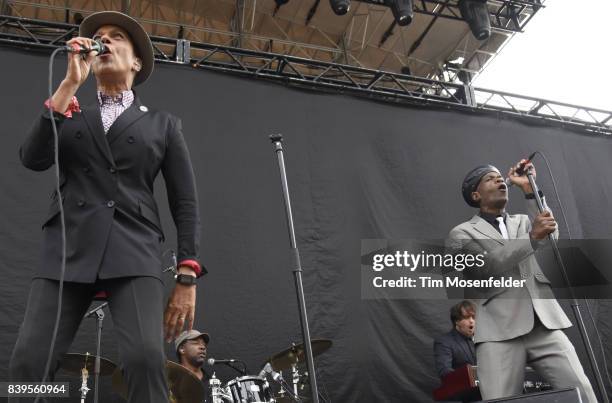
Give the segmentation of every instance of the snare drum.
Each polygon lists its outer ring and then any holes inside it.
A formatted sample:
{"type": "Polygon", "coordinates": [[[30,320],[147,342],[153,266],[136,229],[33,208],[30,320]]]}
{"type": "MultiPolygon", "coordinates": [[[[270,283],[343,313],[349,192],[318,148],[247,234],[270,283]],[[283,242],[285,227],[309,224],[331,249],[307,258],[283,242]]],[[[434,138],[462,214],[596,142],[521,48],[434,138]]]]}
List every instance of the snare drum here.
{"type": "Polygon", "coordinates": [[[271,396],[266,379],[256,376],[244,376],[242,377],[236,378],[227,383],[227,387],[231,394],[234,403],[267,403],[274,402],[271,396]]]}

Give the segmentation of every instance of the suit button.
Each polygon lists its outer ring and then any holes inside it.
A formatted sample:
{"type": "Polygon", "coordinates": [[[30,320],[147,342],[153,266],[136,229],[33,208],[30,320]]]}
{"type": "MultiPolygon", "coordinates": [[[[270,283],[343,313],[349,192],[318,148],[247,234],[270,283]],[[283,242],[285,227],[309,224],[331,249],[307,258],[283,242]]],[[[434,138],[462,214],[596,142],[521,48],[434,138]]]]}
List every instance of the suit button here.
{"type": "Polygon", "coordinates": [[[79,130],[75,135],[75,136],[77,139],[81,139],[82,135],[82,134],[79,130]]]}
{"type": "Polygon", "coordinates": [[[89,173],[91,170],[91,168],[89,167],[84,167],[83,170],[85,173],[89,173]]]}
{"type": "Polygon", "coordinates": [[[107,207],[111,208],[115,206],[115,202],[112,200],[111,200],[107,202],[107,207]]]}
{"type": "Polygon", "coordinates": [[[135,142],[135,140],[133,136],[129,136],[127,140],[129,144],[130,143],[131,144],[135,142]]]}
{"type": "Polygon", "coordinates": [[[112,174],[116,173],[116,169],[114,167],[110,167],[109,170],[110,173],[112,174]]]}
{"type": "Polygon", "coordinates": [[[81,199],[79,200],[78,200],[77,204],[79,207],[83,207],[85,205],[85,201],[81,199]]]}

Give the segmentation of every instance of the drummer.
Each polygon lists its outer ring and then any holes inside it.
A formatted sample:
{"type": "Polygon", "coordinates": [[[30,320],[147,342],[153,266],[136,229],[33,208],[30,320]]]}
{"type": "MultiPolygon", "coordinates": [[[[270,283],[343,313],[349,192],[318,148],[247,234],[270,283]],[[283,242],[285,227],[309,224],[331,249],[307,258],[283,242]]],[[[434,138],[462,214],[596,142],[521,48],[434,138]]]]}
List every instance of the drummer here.
{"type": "Polygon", "coordinates": [[[207,348],[210,341],[210,337],[208,333],[204,333],[194,329],[182,332],[175,341],[176,352],[178,363],[194,374],[200,381],[201,379],[207,401],[209,396],[208,380],[208,376],[202,367],[205,364],[207,355],[207,348]]]}

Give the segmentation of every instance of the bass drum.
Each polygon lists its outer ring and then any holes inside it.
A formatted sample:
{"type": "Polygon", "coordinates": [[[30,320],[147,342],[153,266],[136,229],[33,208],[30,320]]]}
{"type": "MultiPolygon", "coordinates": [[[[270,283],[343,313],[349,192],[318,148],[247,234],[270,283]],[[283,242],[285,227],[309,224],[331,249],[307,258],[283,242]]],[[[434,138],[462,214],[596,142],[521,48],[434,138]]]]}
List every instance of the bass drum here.
{"type": "Polygon", "coordinates": [[[233,403],[274,403],[274,399],[272,398],[266,379],[256,376],[243,376],[232,380],[227,383],[227,387],[229,390],[233,400],[233,403]]]}

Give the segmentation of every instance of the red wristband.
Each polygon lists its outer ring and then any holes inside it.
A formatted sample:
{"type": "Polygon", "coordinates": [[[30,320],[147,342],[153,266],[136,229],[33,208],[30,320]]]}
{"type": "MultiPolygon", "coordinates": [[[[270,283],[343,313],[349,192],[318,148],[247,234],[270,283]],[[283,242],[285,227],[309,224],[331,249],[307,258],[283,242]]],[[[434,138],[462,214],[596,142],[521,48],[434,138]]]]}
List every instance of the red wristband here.
{"type": "MultiPolygon", "coordinates": [[[[74,112],[81,113],[80,106],[76,97],[77,96],[73,96],[66,110],[62,113],[66,118],[70,118],[72,117],[72,113],[74,112]]],[[[51,99],[47,99],[44,104],[48,109],[51,109],[50,100],[51,99]]]]}
{"type": "Polygon", "coordinates": [[[196,277],[200,277],[201,275],[202,270],[200,264],[195,260],[191,259],[187,259],[182,261],[178,264],[179,269],[182,266],[188,267],[194,271],[196,275],[196,277]]]}

